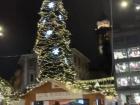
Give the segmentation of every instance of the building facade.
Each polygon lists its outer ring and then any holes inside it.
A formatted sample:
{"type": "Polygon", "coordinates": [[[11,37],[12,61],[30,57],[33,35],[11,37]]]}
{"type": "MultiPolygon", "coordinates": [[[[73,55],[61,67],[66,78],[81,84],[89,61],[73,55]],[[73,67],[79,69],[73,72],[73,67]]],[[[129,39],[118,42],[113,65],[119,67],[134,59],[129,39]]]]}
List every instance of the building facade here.
{"type": "Polygon", "coordinates": [[[139,0],[126,0],[126,3],[128,3],[128,7],[124,8],[119,5],[118,7],[118,4],[121,4],[123,0],[113,0],[112,5],[112,12],[113,28],[113,32],[112,45],[114,54],[113,67],[114,65],[113,71],[115,71],[116,84],[116,88],[118,92],[120,99],[120,105],[139,105],[140,103],[140,39],[139,41],[140,37],[140,11],[139,11],[135,8],[140,4],[139,0]]]}
{"type": "Polygon", "coordinates": [[[38,72],[37,61],[36,56],[33,54],[28,54],[26,55],[22,55],[19,60],[18,63],[21,67],[23,72],[22,83],[20,84],[22,84],[21,88],[24,89],[27,85],[32,84],[36,82],[37,70],[38,72]]]}
{"type": "Polygon", "coordinates": [[[78,74],[77,79],[81,80],[85,80],[89,78],[88,74],[89,76],[89,65],[90,61],[84,54],[77,50],[78,49],[73,48],[72,50],[73,54],[73,57],[74,67],[77,72],[77,76],[78,74]]]}
{"type": "MultiPolygon", "coordinates": [[[[23,79],[22,83],[23,82],[21,87],[24,89],[26,86],[32,84],[36,82],[36,78],[38,73],[39,73],[39,70],[37,64],[37,58],[35,54],[28,54],[26,55],[22,55],[19,60],[18,64],[22,67],[23,74],[23,78],[22,81],[23,79]]],[[[81,53],[81,52],[74,48],[72,49],[73,53],[73,59],[74,67],[77,72],[77,79],[86,79],[88,78],[89,62],[90,62],[88,58],[81,53]]]]}
{"type": "Polygon", "coordinates": [[[112,68],[112,59],[111,44],[111,25],[109,20],[105,19],[102,19],[97,22],[97,27],[96,32],[98,36],[98,44],[99,60],[100,63],[99,64],[99,69],[104,70],[105,70],[106,75],[109,76],[110,76],[112,68]]]}
{"type": "Polygon", "coordinates": [[[114,37],[114,59],[115,72],[116,82],[117,90],[121,98],[122,104],[120,105],[124,105],[125,103],[129,103],[127,104],[131,105],[140,103],[140,39],[139,41],[140,37],[139,35],[140,33],[139,29],[134,31],[120,32],[115,34],[114,37]]]}

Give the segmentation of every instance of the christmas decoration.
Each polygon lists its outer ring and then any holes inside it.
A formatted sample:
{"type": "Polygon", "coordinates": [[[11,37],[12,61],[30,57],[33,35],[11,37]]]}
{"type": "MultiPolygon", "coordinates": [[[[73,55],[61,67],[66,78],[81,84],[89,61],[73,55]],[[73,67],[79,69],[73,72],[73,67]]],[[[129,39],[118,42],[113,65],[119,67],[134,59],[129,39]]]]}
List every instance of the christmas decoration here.
{"type": "Polygon", "coordinates": [[[76,93],[80,92],[85,93],[100,93],[105,95],[106,96],[117,96],[117,92],[116,92],[114,83],[114,79],[113,77],[109,77],[109,78],[98,79],[92,80],[78,81],[72,84],[70,83],[72,82],[68,82],[65,84],[63,84],[59,82],[54,80],[48,79],[45,80],[45,79],[40,82],[40,83],[29,85],[24,92],[21,92],[20,96],[24,96],[24,95],[29,93],[30,92],[34,89],[39,87],[51,81],[52,83],[56,83],[60,85],[60,87],[61,87],[66,90],[70,92],[76,93]]]}
{"type": "Polygon", "coordinates": [[[4,79],[0,78],[0,102],[3,102],[4,105],[9,105],[9,104],[13,97],[12,96],[13,89],[11,85],[6,81],[4,79]]]}
{"type": "Polygon", "coordinates": [[[55,4],[54,2],[50,2],[49,4],[48,2],[48,7],[50,8],[54,8],[55,4]]]}
{"type": "Polygon", "coordinates": [[[117,95],[115,88],[114,82],[114,78],[113,77],[109,77],[109,78],[98,79],[92,80],[78,81],[74,84],[74,87],[81,90],[88,92],[89,92],[92,93],[90,92],[97,93],[101,93],[107,96],[109,95],[113,96],[117,95]]]}
{"type": "Polygon", "coordinates": [[[45,32],[45,37],[48,38],[53,34],[53,30],[47,30],[49,31],[45,32]]]}
{"type": "Polygon", "coordinates": [[[55,55],[58,55],[59,53],[59,48],[54,48],[56,49],[53,49],[52,53],[55,55]]]}
{"type": "Polygon", "coordinates": [[[34,50],[37,55],[38,60],[39,70],[40,70],[39,75],[37,79],[38,81],[42,81],[45,79],[54,79],[63,82],[74,82],[75,77],[76,75],[75,71],[73,67],[72,58],[72,53],[70,47],[69,49],[70,39],[70,32],[66,29],[66,25],[65,21],[67,20],[67,13],[64,8],[63,5],[62,0],[44,0],[42,5],[40,13],[39,13],[41,17],[38,24],[38,34],[35,45],[34,50]]]}

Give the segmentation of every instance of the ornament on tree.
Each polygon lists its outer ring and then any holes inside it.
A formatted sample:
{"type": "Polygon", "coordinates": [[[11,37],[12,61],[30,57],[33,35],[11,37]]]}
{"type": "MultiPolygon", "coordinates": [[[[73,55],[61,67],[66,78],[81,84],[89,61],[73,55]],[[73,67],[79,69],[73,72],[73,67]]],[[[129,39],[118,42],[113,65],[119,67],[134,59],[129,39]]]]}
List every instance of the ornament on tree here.
{"type": "Polygon", "coordinates": [[[50,9],[54,8],[55,4],[54,2],[50,2],[48,5],[48,6],[50,9]]]}
{"type": "Polygon", "coordinates": [[[53,34],[53,30],[47,30],[49,31],[45,32],[45,37],[48,38],[53,34]]]}
{"type": "Polygon", "coordinates": [[[63,16],[61,15],[58,16],[59,20],[63,20],[63,16]]]}
{"type": "Polygon", "coordinates": [[[54,55],[58,55],[60,51],[59,52],[59,48],[55,48],[55,50],[54,48],[52,52],[54,55]]]}

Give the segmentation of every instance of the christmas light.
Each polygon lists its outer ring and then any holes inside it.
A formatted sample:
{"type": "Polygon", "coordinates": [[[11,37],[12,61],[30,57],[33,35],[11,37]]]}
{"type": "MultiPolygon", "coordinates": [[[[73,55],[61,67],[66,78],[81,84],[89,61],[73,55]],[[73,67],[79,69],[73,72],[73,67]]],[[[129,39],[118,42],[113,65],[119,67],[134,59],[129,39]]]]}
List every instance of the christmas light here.
{"type": "Polygon", "coordinates": [[[101,87],[100,86],[100,85],[97,81],[94,87],[95,88],[101,87]]]}
{"type": "Polygon", "coordinates": [[[59,53],[59,48],[54,48],[56,49],[53,49],[52,53],[55,55],[58,55],[59,53]]]}
{"type": "Polygon", "coordinates": [[[48,6],[50,9],[54,8],[55,4],[54,2],[50,2],[48,5],[48,6]]]}
{"type": "Polygon", "coordinates": [[[44,25],[46,23],[46,19],[45,18],[42,22],[44,25]]]}
{"type": "Polygon", "coordinates": [[[136,8],[136,10],[140,10],[140,5],[137,5],[136,8]]]}
{"type": "Polygon", "coordinates": [[[66,65],[67,64],[68,66],[68,61],[66,57],[64,60],[66,65]]]}
{"type": "Polygon", "coordinates": [[[45,37],[48,38],[53,34],[53,30],[49,30],[45,33],[45,37]]]}
{"type": "Polygon", "coordinates": [[[61,15],[58,16],[59,20],[63,20],[63,16],[61,15]]]}

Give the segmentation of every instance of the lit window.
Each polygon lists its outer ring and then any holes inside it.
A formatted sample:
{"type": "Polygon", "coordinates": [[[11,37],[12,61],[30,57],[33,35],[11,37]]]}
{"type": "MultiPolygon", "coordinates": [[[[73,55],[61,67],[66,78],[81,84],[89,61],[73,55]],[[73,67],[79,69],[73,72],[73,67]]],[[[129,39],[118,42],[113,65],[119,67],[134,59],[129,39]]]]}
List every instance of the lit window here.
{"type": "Polygon", "coordinates": [[[130,71],[129,70],[128,63],[118,63],[115,65],[116,73],[121,73],[130,71]]]}
{"type": "Polygon", "coordinates": [[[118,49],[120,50],[115,50],[114,53],[114,59],[122,59],[127,58],[127,51],[124,49],[118,49]]]}
{"type": "Polygon", "coordinates": [[[132,81],[131,79],[132,83],[133,86],[140,85],[140,76],[136,76],[132,77],[132,81]]]}
{"type": "Polygon", "coordinates": [[[125,87],[130,85],[130,78],[129,77],[125,77],[123,78],[119,78],[117,79],[117,83],[118,87],[125,87]]]}
{"type": "Polygon", "coordinates": [[[138,47],[132,47],[134,48],[129,48],[128,50],[128,54],[129,58],[136,57],[140,57],[140,48],[138,47]]]}
{"type": "Polygon", "coordinates": [[[130,62],[129,67],[130,65],[130,70],[133,71],[140,71],[140,62],[130,62]]]}
{"type": "Polygon", "coordinates": [[[134,97],[133,95],[135,103],[138,104],[140,103],[140,93],[134,93],[134,97]]]}

